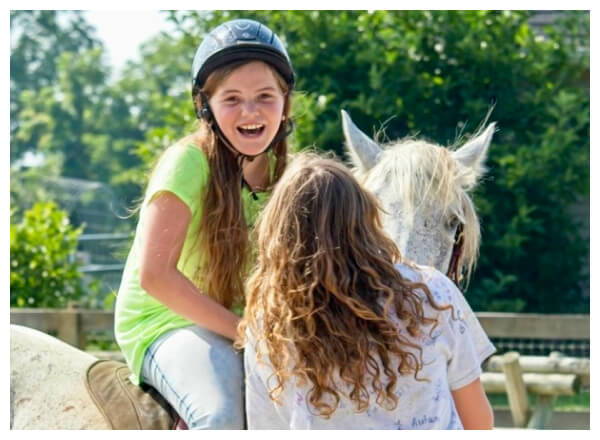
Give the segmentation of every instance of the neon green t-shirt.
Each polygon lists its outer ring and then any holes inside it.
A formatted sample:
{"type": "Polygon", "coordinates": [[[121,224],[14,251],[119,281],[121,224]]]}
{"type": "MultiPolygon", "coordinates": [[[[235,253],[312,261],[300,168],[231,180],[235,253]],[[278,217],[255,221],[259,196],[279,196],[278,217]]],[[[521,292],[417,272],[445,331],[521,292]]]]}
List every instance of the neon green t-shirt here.
{"type": "MultiPolygon", "coordinates": [[[[199,264],[199,257],[195,248],[197,231],[202,211],[201,203],[209,175],[209,167],[207,159],[203,151],[192,144],[177,144],[168,148],[158,162],[147,188],[142,206],[133,244],[127,259],[116,301],[115,314],[115,336],[132,374],[131,379],[136,385],[140,385],[140,376],[143,358],[147,348],[163,333],[170,330],[195,324],[178,315],[146,292],[141,286],[139,277],[140,253],[140,233],[145,226],[145,213],[148,204],[159,192],[168,191],[174,194],[189,207],[192,215],[177,268],[191,281],[199,264]]],[[[257,193],[258,200],[253,200],[249,191],[244,187],[242,194],[245,218],[251,225],[267,197],[267,193],[257,193]]]]}

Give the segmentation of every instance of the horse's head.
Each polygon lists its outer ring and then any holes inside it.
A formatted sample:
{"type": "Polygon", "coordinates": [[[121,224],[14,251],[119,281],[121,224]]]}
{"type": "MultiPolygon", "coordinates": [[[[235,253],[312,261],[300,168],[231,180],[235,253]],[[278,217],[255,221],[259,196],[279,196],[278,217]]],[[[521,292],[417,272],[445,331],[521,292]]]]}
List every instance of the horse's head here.
{"type": "Polygon", "coordinates": [[[357,177],[365,187],[376,195],[383,209],[383,227],[398,246],[403,256],[419,264],[433,266],[445,274],[452,272],[469,275],[477,259],[480,237],[479,222],[469,194],[485,171],[484,163],[495,128],[495,123],[491,123],[479,134],[454,151],[422,140],[409,139],[393,142],[383,148],[356,127],[346,112],[342,110],[343,129],[349,154],[357,177]]]}

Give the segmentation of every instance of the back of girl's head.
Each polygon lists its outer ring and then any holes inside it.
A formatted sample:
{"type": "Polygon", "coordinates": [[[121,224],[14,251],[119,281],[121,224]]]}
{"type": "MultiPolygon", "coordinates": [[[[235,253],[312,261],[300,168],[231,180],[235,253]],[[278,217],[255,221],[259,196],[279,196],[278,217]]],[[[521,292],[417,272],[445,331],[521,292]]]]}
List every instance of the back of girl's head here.
{"type": "Polygon", "coordinates": [[[267,258],[273,263],[286,261],[286,264],[293,264],[297,259],[326,257],[345,262],[348,256],[357,256],[364,253],[378,253],[383,250],[386,256],[395,261],[399,256],[396,247],[382,232],[378,210],[378,202],[371,194],[364,191],[345,166],[335,160],[304,152],[296,157],[282,177],[260,219],[257,228],[261,258],[267,258]]]}
{"type": "Polygon", "coordinates": [[[288,167],[274,191],[257,224],[258,253],[257,264],[247,284],[247,304],[241,331],[248,329],[257,339],[256,350],[259,357],[268,356],[275,372],[276,386],[269,392],[275,400],[291,376],[313,384],[308,399],[320,415],[327,417],[337,408],[341,392],[333,383],[343,383],[349,397],[361,412],[371,404],[368,389],[373,390],[377,403],[388,408],[395,406],[399,400],[393,392],[398,374],[417,374],[420,368],[420,347],[409,340],[400,336],[392,317],[393,313],[405,323],[409,334],[417,336],[423,324],[433,321],[423,315],[422,298],[415,290],[420,289],[433,301],[425,285],[407,282],[393,265],[400,257],[398,249],[380,228],[377,199],[362,188],[348,170],[338,162],[311,154],[301,154],[288,167]]]}

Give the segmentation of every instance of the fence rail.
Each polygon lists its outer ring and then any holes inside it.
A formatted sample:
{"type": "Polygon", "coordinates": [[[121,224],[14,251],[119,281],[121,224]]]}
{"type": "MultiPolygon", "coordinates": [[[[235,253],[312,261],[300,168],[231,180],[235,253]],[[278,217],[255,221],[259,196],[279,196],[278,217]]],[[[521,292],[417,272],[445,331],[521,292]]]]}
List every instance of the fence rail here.
{"type": "Polygon", "coordinates": [[[590,336],[589,314],[546,314],[477,312],[477,317],[490,338],[517,338],[563,340],[589,340],[590,336]]]}
{"type": "MultiPolygon", "coordinates": [[[[476,314],[482,326],[490,338],[518,338],[560,340],[590,340],[590,332],[589,315],[580,315],[501,313],[480,312],[476,314]]],[[[112,335],[114,323],[114,315],[112,311],[90,310],[74,308],[60,309],[11,308],[11,323],[30,327],[56,336],[60,339],[76,347],[85,348],[86,333],[93,332],[108,332],[112,335]]]]}
{"type": "MultiPolygon", "coordinates": [[[[505,313],[475,313],[490,339],[531,339],[569,341],[580,341],[589,345],[590,334],[589,315],[552,315],[505,313]]],[[[82,349],[86,347],[86,340],[92,334],[104,333],[108,338],[114,338],[114,313],[110,311],[80,309],[76,308],[60,309],[37,309],[11,308],[11,323],[36,329],[55,336],[72,345],[82,349]]],[[[547,410],[543,421],[546,428],[573,429],[589,429],[589,412],[575,412],[565,413],[552,411],[552,418],[547,410]]],[[[496,426],[514,426],[514,420],[509,409],[494,408],[496,419],[496,426]]],[[[548,362],[540,367],[538,358],[523,356],[523,370],[539,373],[548,362]]],[[[580,371],[582,367],[578,364],[574,366],[569,364],[569,368],[578,368],[576,372],[587,385],[585,388],[589,387],[589,360],[585,366],[588,370],[580,371]]],[[[494,356],[489,359],[485,374],[493,376],[500,367],[496,363],[498,356],[494,356]]],[[[122,360],[121,352],[95,352],[96,357],[122,360]]],[[[530,378],[524,374],[525,385],[532,386],[530,378]]],[[[561,372],[561,368],[555,366],[551,370],[561,372]]],[[[568,360],[562,359],[559,366],[568,360]]],[[[572,373],[566,366],[565,372],[572,373]]],[[[504,383],[501,391],[506,392],[504,383]]]]}

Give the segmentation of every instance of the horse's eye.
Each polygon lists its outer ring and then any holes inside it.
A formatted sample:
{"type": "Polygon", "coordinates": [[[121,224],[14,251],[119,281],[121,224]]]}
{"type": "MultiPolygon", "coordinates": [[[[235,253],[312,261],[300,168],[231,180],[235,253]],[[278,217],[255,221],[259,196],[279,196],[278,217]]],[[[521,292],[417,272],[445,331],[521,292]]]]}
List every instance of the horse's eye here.
{"type": "Polygon", "coordinates": [[[453,215],[448,219],[446,223],[446,228],[447,226],[448,230],[454,230],[458,227],[460,223],[460,219],[456,216],[453,215]]]}

